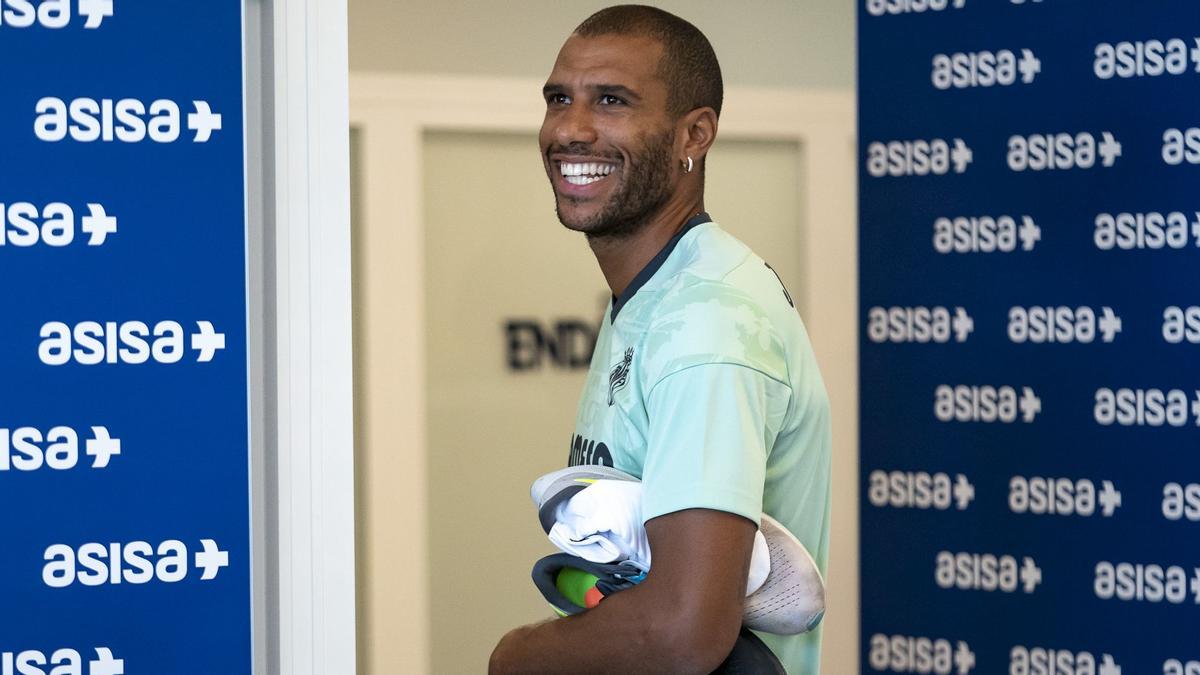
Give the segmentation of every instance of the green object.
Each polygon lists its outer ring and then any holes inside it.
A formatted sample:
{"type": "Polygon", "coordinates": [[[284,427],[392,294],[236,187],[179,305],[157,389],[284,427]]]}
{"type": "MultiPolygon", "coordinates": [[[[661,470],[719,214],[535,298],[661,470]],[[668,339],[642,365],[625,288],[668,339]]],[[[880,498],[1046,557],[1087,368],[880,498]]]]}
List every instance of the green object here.
{"type": "Polygon", "coordinates": [[[558,573],[555,584],[559,591],[574,604],[582,608],[586,607],[585,598],[586,592],[596,585],[598,578],[594,575],[578,569],[564,566],[558,573]]]}

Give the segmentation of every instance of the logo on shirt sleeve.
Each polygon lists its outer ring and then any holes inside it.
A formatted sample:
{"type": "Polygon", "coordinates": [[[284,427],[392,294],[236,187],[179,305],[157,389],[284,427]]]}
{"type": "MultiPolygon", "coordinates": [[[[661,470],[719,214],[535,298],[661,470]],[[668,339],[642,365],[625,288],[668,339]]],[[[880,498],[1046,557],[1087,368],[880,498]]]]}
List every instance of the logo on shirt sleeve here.
{"type": "Polygon", "coordinates": [[[573,434],[569,454],[568,466],[593,465],[614,466],[611,451],[605,443],[591,440],[579,435],[573,434]]]}
{"type": "Polygon", "coordinates": [[[608,404],[611,408],[615,401],[614,397],[616,392],[622,388],[627,384],[629,372],[632,360],[634,349],[631,347],[625,351],[622,362],[614,366],[610,372],[609,381],[609,395],[608,404]]]}

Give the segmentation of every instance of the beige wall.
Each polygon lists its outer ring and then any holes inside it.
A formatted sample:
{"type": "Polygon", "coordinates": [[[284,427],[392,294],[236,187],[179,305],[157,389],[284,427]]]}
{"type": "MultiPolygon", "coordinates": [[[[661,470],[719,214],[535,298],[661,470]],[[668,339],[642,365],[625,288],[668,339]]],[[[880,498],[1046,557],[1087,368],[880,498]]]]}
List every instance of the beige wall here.
{"type": "MultiPolygon", "coordinates": [[[[587,15],[613,2],[574,0],[439,0],[435,2],[414,2],[399,0],[350,0],[350,64],[353,71],[544,77],[548,73],[562,39],[587,15]]],[[[719,55],[726,84],[743,86],[852,88],[854,73],[854,2],[843,0],[661,0],[649,3],[685,17],[705,32],[719,55]]]]}
{"type": "MultiPolygon", "coordinates": [[[[373,204],[356,195],[356,408],[359,491],[360,674],[477,672],[482,646],[456,652],[437,633],[461,619],[482,645],[512,621],[545,616],[527,575],[533,552],[545,550],[525,495],[514,487],[537,471],[561,465],[570,420],[545,419],[498,445],[496,452],[529,452],[506,464],[503,520],[529,524],[516,545],[497,550],[498,587],[512,599],[480,621],[474,620],[472,598],[485,605],[494,601],[474,591],[480,580],[468,577],[461,594],[444,596],[445,585],[463,577],[442,562],[453,558],[453,523],[473,506],[454,507],[455,490],[466,493],[481,486],[478,475],[443,492],[424,493],[486,449],[470,437],[475,421],[440,428],[433,420],[441,394],[422,383],[419,396],[411,384],[434,379],[443,364],[425,346],[426,340],[452,342],[457,349],[472,346],[494,368],[499,326],[480,336],[436,334],[441,315],[421,310],[412,289],[425,299],[427,247],[453,245],[453,233],[416,234],[432,211],[406,184],[418,180],[418,168],[405,162],[423,152],[415,137],[360,135],[358,159],[372,155],[373,175],[359,176],[355,188],[373,184],[373,204]],[[431,425],[415,429],[413,419],[423,419],[429,405],[431,425]]],[[[350,0],[351,70],[539,78],[545,77],[563,36],[600,3],[534,1],[409,3],[398,0],[350,0]]],[[[835,513],[830,589],[839,604],[826,619],[826,672],[852,672],[857,647],[856,536],[853,386],[855,293],[850,278],[854,256],[839,242],[834,253],[813,256],[799,227],[737,232],[775,264],[801,304],[805,296],[823,298],[810,327],[823,361],[845,376],[846,383],[830,382],[838,406],[835,513]],[[786,269],[794,264],[769,251],[809,252],[808,269],[786,269]]],[[[685,0],[653,3],[689,18],[708,34],[721,58],[727,87],[828,88],[848,92],[853,82],[853,4],[843,0],[685,0]]],[[[848,110],[814,166],[826,206],[812,207],[798,191],[779,190],[779,199],[795,199],[820,241],[852,239],[853,151],[848,110]]],[[[584,306],[546,297],[544,319],[557,312],[593,315],[603,283],[588,252],[556,225],[540,175],[529,186],[547,200],[529,226],[553,251],[545,270],[575,269],[584,306]]],[[[448,380],[469,396],[548,400],[573,407],[578,388],[570,374],[539,373],[499,393],[448,380]]],[[[443,104],[438,115],[450,125],[477,125],[478,113],[462,116],[443,104]]],[[[464,105],[510,105],[514,91],[501,98],[463,93],[464,105]]],[[[420,102],[404,99],[399,115],[422,115],[420,102]]],[[[541,114],[499,115],[520,128],[541,114]]],[[[770,106],[748,105],[748,118],[772,114],[770,106]]],[[[748,210],[712,203],[715,216],[748,210]]],[[[522,88],[532,104],[539,105],[536,86],[522,88]]],[[[378,116],[377,130],[398,117],[390,112],[378,116]]],[[[488,164],[479,172],[506,173],[508,166],[488,164]]],[[[359,107],[360,118],[375,118],[371,106],[359,107]]],[[[739,113],[735,105],[722,119],[732,124],[739,113]]],[[[716,182],[723,166],[711,167],[716,182]]],[[[531,141],[512,138],[517,148],[531,141]]]]}
{"type": "MultiPolygon", "coordinates": [[[[430,673],[433,660],[435,611],[451,609],[441,620],[457,628],[459,618],[476,639],[476,664],[492,638],[507,625],[495,617],[510,610],[530,613],[507,618],[515,622],[542,613],[522,576],[528,560],[546,550],[525,501],[524,484],[549,461],[561,462],[560,424],[568,424],[578,387],[572,374],[537,373],[514,379],[493,397],[479,395],[469,378],[500,372],[503,355],[490,346],[500,314],[473,325],[451,299],[433,328],[428,303],[437,249],[457,253],[465,268],[447,276],[459,292],[491,294],[497,311],[527,308],[540,320],[561,312],[587,319],[600,299],[572,298],[571,288],[601,287],[588,250],[555,223],[532,147],[541,103],[520,93],[539,89],[538,80],[497,81],[476,79],[362,75],[352,78],[352,107],[359,172],[355,204],[355,366],[357,446],[360,673],[430,673]],[[510,543],[495,554],[509,578],[480,592],[466,585],[449,590],[434,577],[453,548],[434,549],[492,518],[487,489],[500,495],[510,516],[496,520],[517,528],[495,538],[510,543]],[[449,372],[445,382],[468,398],[460,423],[443,424],[441,442],[426,442],[436,431],[434,377],[449,372]],[[477,437],[497,407],[519,410],[521,400],[537,409],[514,414],[534,421],[499,443],[477,437]],[[440,177],[425,179],[427,139],[449,133],[451,158],[440,177]],[[440,213],[449,229],[432,222],[434,198],[472,211],[459,218],[440,213]],[[511,156],[496,156],[477,139],[498,135],[507,139],[511,156]],[[548,272],[559,284],[512,288],[548,272]],[[455,483],[454,460],[476,471],[455,483]],[[459,362],[433,353],[442,345],[460,351],[459,362]],[[497,482],[487,482],[488,462],[501,459],[497,482]],[[500,272],[478,265],[491,258],[510,266],[500,272]],[[510,583],[498,606],[492,591],[510,583]],[[473,499],[453,499],[455,491],[473,499]]],[[[856,511],[856,384],[852,98],[816,92],[732,90],[710,173],[710,209],[779,267],[807,321],[834,407],[834,524],[828,581],[830,605],[825,621],[825,673],[854,672],[857,664],[856,511]],[[772,209],[793,209],[799,203],[800,218],[765,216],[772,209]]]]}
{"type": "MultiPolygon", "coordinates": [[[[532,319],[549,329],[557,319],[574,319],[596,327],[607,298],[604,281],[583,237],[560,226],[553,213],[553,201],[532,134],[438,133],[425,135],[425,225],[430,571],[433,673],[483,673],[492,648],[506,630],[552,616],[528,577],[534,560],[555,551],[539,528],[527,489],[535,477],[565,465],[585,370],[544,365],[518,373],[507,369],[503,326],[508,319],[532,319]]],[[[710,158],[706,202],[714,217],[769,258],[791,289],[800,290],[801,242],[800,147],[788,142],[729,141],[718,144],[710,158]]]]}

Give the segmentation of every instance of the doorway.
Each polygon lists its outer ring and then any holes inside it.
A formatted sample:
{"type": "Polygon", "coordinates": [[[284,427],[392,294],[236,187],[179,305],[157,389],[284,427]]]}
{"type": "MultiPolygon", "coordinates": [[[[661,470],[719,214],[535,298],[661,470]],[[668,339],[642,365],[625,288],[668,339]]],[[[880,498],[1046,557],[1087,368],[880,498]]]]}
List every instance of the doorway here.
{"type": "MultiPolygon", "coordinates": [[[[355,365],[358,497],[359,673],[484,672],[490,650],[506,629],[551,616],[528,578],[534,560],[552,551],[536,522],[527,487],[537,475],[564,465],[590,344],[609,292],[583,239],[560,226],[535,144],[542,113],[538,82],[394,76],[352,76],[355,178],[355,365]]],[[[709,160],[706,206],[716,221],[768,259],[787,285],[810,329],[834,404],[845,414],[835,418],[835,471],[849,485],[834,498],[843,527],[855,522],[854,415],[854,306],[853,131],[850,100],[819,93],[728,91],[720,138],[709,160]]],[[[827,620],[825,653],[844,651],[837,672],[857,653],[853,536],[832,543],[847,606],[827,620]]]]}

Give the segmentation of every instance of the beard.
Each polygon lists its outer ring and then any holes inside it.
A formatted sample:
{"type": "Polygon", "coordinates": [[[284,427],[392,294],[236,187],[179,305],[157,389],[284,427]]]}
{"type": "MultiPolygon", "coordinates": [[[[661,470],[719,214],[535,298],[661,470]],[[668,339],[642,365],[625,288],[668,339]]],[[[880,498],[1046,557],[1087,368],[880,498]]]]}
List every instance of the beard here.
{"type": "Polygon", "coordinates": [[[563,216],[562,203],[578,201],[569,196],[556,195],[556,213],[561,223],[569,229],[585,233],[589,240],[597,238],[623,238],[631,236],[641,230],[670,197],[670,176],[671,150],[674,144],[674,129],[649,137],[642,151],[631,156],[628,165],[628,175],[596,214],[583,220],[569,221],[563,216]]]}

